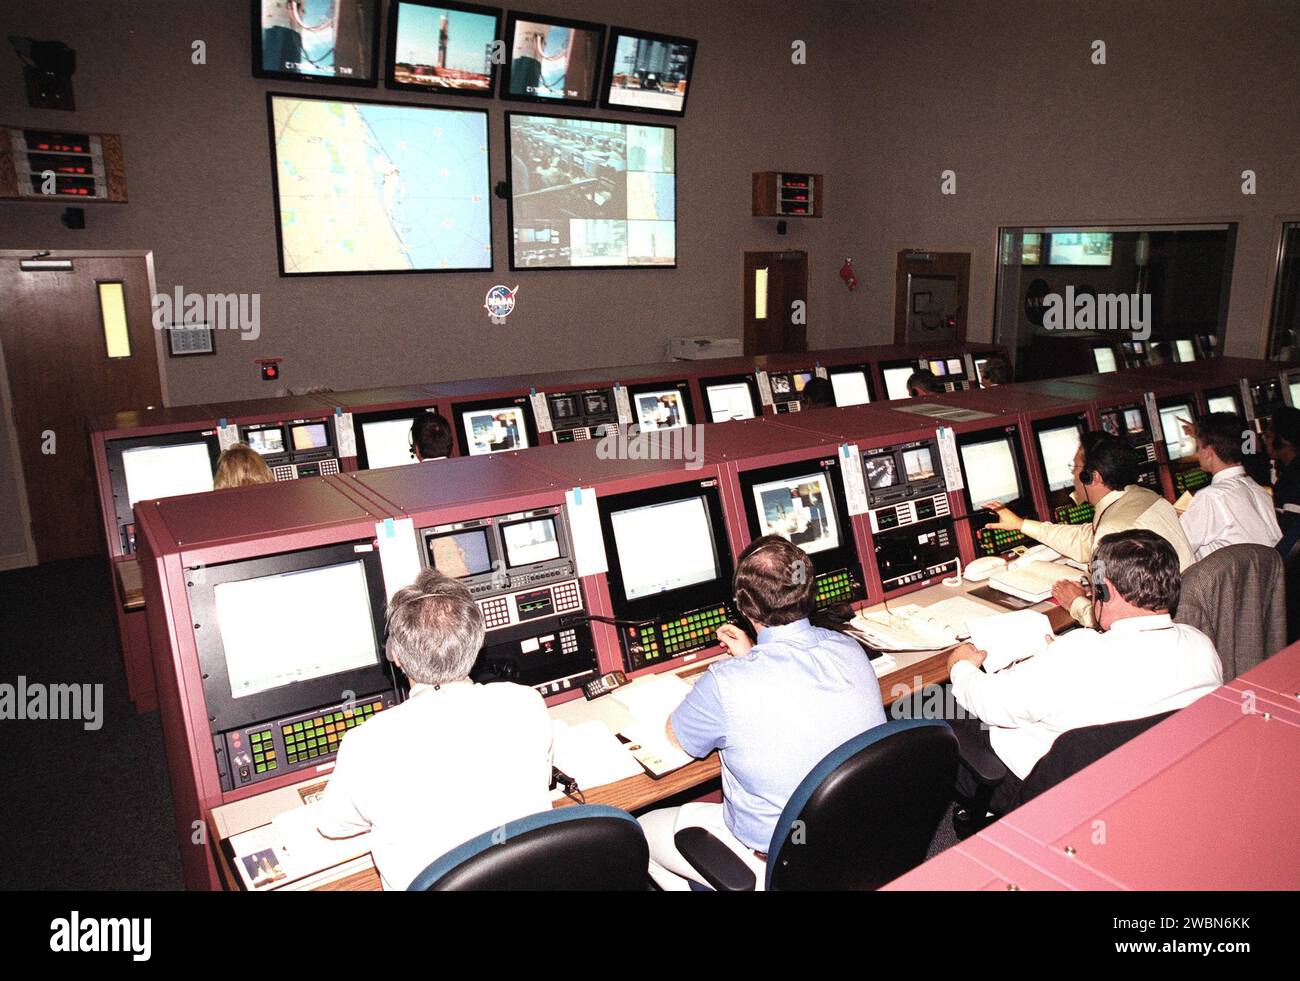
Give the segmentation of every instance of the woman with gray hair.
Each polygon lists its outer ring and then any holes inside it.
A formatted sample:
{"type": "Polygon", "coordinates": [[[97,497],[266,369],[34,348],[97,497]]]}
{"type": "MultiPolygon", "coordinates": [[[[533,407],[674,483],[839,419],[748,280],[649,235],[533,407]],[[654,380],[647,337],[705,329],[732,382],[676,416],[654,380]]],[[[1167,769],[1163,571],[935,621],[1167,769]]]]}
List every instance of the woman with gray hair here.
{"type": "Polygon", "coordinates": [[[404,889],[430,862],[468,839],[507,822],[549,808],[552,726],[543,698],[532,688],[509,683],[476,684],[468,677],[484,641],[485,628],[481,612],[465,586],[428,569],[393,596],[388,607],[387,656],[405,672],[411,684],[409,699],[350,731],[341,743],[334,772],[318,807],[317,826],[325,837],[343,838],[371,830],[374,840],[372,853],[385,888],[404,889]]]}

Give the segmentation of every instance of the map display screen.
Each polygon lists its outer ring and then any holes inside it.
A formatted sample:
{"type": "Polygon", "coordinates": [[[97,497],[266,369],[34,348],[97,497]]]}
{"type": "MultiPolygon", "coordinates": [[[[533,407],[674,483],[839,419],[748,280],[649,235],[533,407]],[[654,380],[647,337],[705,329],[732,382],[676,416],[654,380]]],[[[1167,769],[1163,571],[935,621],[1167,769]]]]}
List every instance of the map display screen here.
{"type": "Polygon", "coordinates": [[[482,111],[268,94],[274,164],[281,271],[285,276],[339,273],[384,273],[418,271],[488,270],[492,269],[487,114],[482,111]]]}

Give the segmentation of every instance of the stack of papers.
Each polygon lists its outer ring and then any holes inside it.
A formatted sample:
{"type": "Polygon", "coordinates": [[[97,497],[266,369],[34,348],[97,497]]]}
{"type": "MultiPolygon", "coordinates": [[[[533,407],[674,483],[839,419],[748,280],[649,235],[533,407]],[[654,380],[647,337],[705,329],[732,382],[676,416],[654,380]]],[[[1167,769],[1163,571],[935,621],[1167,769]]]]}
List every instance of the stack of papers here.
{"type": "Polygon", "coordinates": [[[971,623],[971,643],[988,654],[982,668],[988,673],[995,673],[1017,662],[1043,652],[1053,636],[1052,625],[1044,613],[1032,610],[1021,610],[987,617],[971,623]]]}
{"type": "Polygon", "coordinates": [[[891,612],[880,610],[869,612],[861,611],[850,621],[847,632],[859,637],[872,647],[884,651],[924,651],[937,650],[954,645],[959,640],[950,625],[939,625],[923,618],[923,607],[914,604],[896,608],[891,612]]]}
{"type": "MultiPolygon", "coordinates": [[[[691,690],[691,685],[674,674],[666,673],[640,678],[632,684],[619,689],[611,696],[625,706],[634,717],[634,721],[621,729],[620,735],[629,741],[627,750],[654,763],[652,775],[658,776],[687,765],[693,761],[692,757],[671,745],[667,740],[666,727],[669,717],[691,690]]],[[[637,763],[640,767],[649,763],[637,763]]]]}
{"type": "Polygon", "coordinates": [[[1053,586],[1057,581],[1076,578],[1069,567],[1042,561],[1032,561],[997,573],[990,577],[989,584],[992,588],[1033,603],[1044,601],[1051,596],[1053,586]]]}
{"type": "Polygon", "coordinates": [[[580,788],[587,789],[611,783],[641,774],[642,768],[604,722],[595,720],[571,726],[558,719],[553,721],[554,732],[553,757],[555,767],[576,780],[580,788]]]}

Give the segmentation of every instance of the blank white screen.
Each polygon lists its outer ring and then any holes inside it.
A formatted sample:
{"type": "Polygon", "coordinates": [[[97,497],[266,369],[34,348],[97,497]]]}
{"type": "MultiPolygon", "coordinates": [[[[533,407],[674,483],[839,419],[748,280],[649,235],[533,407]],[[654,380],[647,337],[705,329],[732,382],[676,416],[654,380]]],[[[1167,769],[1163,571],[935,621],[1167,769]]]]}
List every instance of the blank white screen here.
{"type": "Polygon", "coordinates": [[[1195,453],[1195,439],[1184,433],[1181,420],[1192,421],[1193,415],[1188,403],[1160,408],[1159,413],[1168,456],[1170,460],[1182,459],[1195,453]]]}
{"type": "Polygon", "coordinates": [[[417,462],[410,451],[413,420],[407,419],[396,419],[361,423],[369,467],[376,468],[399,466],[417,462]]]}
{"type": "Polygon", "coordinates": [[[747,419],[754,418],[753,401],[748,385],[742,382],[709,386],[706,391],[712,422],[747,419]]]}
{"type": "Polygon", "coordinates": [[[134,448],[123,451],[122,458],[129,502],[132,507],[139,501],[213,490],[213,469],[207,443],[199,442],[168,446],[134,448]]]}
{"type": "Polygon", "coordinates": [[[1114,350],[1107,348],[1094,348],[1093,353],[1097,371],[1101,373],[1108,373],[1117,371],[1117,365],[1114,350]]]}
{"type": "Polygon", "coordinates": [[[1292,406],[1295,407],[1300,408],[1300,382],[1293,382],[1288,385],[1291,396],[1292,406]]]}
{"type": "Polygon", "coordinates": [[[1072,487],[1074,482],[1071,467],[1080,445],[1080,434],[1077,425],[1062,428],[1043,431],[1037,434],[1049,491],[1054,491],[1072,487]]]}
{"type": "Polygon", "coordinates": [[[1232,396],[1216,396],[1208,399],[1208,408],[1211,413],[1223,413],[1238,414],[1236,402],[1232,396]]]}
{"type": "Polygon", "coordinates": [[[718,576],[707,505],[701,496],[612,513],[611,523],[622,572],[626,599],[632,600],[712,580],[718,576]]]}
{"type": "Polygon", "coordinates": [[[991,501],[1009,502],[1019,499],[1021,495],[1012,448],[1006,439],[997,439],[989,442],[964,445],[960,449],[972,505],[976,510],[991,501]]]}
{"type": "Polygon", "coordinates": [[[870,403],[870,396],[868,384],[864,373],[860,371],[839,373],[832,373],[830,378],[837,407],[865,404],[870,403]]]}
{"type": "Polygon", "coordinates": [[[306,681],[377,663],[378,655],[364,566],[358,561],[349,563],[220,584],[214,588],[218,622],[225,651],[231,694],[236,699],[295,682],[306,681]]]}
{"type": "Polygon", "coordinates": [[[907,390],[907,381],[915,369],[908,367],[900,367],[896,368],[887,368],[883,370],[887,399],[905,399],[910,397],[907,390]]]}
{"type": "Polygon", "coordinates": [[[1195,360],[1195,352],[1192,340],[1179,340],[1175,342],[1179,362],[1190,362],[1195,360]]]}

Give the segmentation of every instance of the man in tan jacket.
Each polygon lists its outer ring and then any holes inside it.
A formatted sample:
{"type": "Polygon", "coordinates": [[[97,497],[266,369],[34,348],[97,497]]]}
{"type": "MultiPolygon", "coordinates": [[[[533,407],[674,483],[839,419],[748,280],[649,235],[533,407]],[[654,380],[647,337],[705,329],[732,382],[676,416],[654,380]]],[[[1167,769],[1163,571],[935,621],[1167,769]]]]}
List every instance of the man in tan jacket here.
{"type": "MultiPolygon", "coordinates": [[[[997,513],[1000,520],[986,527],[1020,531],[1069,559],[1083,563],[1090,561],[1095,544],[1108,534],[1137,529],[1151,530],[1170,543],[1178,557],[1180,573],[1196,560],[1174,507],[1159,494],[1137,484],[1140,458],[1127,441],[1104,432],[1094,431],[1084,434],[1072,468],[1075,485],[1075,501],[1093,504],[1094,516],[1091,524],[1067,525],[1021,518],[996,501],[986,506],[997,513]]],[[[1063,579],[1053,588],[1053,595],[1081,625],[1092,626],[1092,607],[1081,586],[1071,579],[1063,579]]]]}

